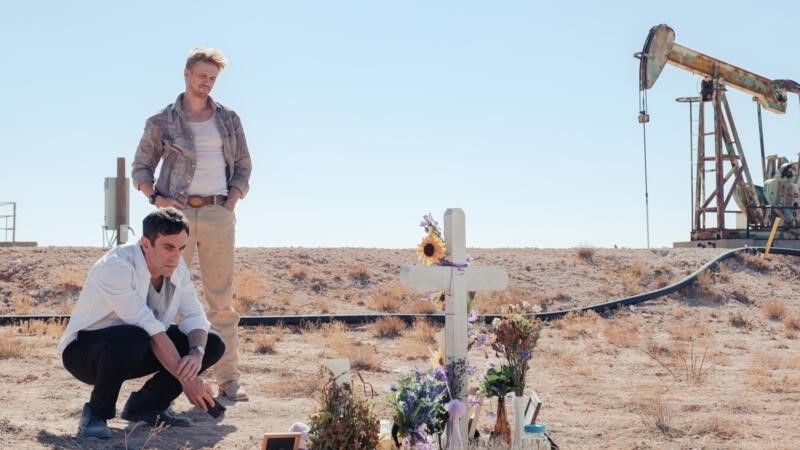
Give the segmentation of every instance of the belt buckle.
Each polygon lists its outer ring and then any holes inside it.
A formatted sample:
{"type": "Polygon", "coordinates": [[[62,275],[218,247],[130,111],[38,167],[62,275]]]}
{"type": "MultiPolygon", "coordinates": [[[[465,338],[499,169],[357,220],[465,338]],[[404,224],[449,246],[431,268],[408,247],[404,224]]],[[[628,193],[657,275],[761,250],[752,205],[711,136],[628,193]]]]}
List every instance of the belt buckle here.
{"type": "Polygon", "coordinates": [[[205,205],[205,201],[203,197],[197,196],[190,196],[188,199],[188,205],[194,208],[198,208],[201,207],[205,205]]]}

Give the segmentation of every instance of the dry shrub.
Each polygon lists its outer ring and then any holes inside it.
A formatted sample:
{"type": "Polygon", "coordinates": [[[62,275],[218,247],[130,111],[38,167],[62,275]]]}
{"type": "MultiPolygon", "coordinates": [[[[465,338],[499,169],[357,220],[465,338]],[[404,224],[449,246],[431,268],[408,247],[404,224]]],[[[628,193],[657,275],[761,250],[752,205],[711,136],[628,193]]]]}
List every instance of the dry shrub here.
{"type": "Polygon", "coordinates": [[[234,274],[234,280],[233,293],[237,312],[247,312],[256,304],[258,299],[262,297],[265,289],[265,285],[261,276],[254,269],[246,269],[234,274]]]}
{"type": "Polygon", "coordinates": [[[31,314],[36,303],[35,299],[31,296],[25,293],[16,293],[11,296],[10,303],[11,308],[14,313],[22,315],[26,315],[31,314]]]}
{"type": "Polygon", "coordinates": [[[736,259],[745,266],[749,268],[758,272],[767,272],[770,268],[769,262],[761,257],[761,256],[749,253],[740,252],[736,255],[736,259]]]}
{"type": "Polygon", "coordinates": [[[259,334],[255,339],[255,343],[254,352],[260,354],[271,354],[275,353],[275,346],[279,340],[273,335],[267,334],[259,334]]]}
{"type": "Polygon", "coordinates": [[[716,272],[713,274],[714,282],[720,281],[718,282],[726,282],[730,281],[731,275],[731,271],[727,265],[721,264],[717,266],[716,272]]]}
{"type": "Polygon", "coordinates": [[[14,358],[23,358],[27,352],[27,346],[18,338],[14,334],[12,328],[5,328],[0,334],[0,360],[14,358]]]}
{"type": "Polygon", "coordinates": [[[388,317],[384,317],[369,325],[368,328],[372,333],[375,336],[379,338],[392,338],[398,336],[407,327],[404,321],[397,317],[390,316],[388,317]]]}
{"type": "Polygon", "coordinates": [[[750,330],[754,327],[752,319],[744,316],[741,311],[738,311],[729,315],[729,324],[737,328],[741,328],[746,330],[750,330]]]}
{"type": "Polygon", "coordinates": [[[66,327],[66,323],[58,320],[49,320],[45,321],[31,320],[20,325],[18,329],[19,334],[29,336],[43,336],[60,337],[66,327]]]}
{"type": "Polygon", "coordinates": [[[699,292],[708,292],[714,282],[712,274],[707,270],[701,272],[697,275],[695,283],[696,283],[696,287],[699,292]]]}
{"type": "Polygon", "coordinates": [[[562,330],[563,338],[570,339],[575,339],[579,337],[591,337],[596,335],[600,329],[601,323],[600,317],[594,311],[586,311],[584,312],[573,312],[569,313],[562,319],[554,322],[554,328],[562,330]]]}
{"type": "Polygon", "coordinates": [[[294,282],[301,282],[307,279],[309,272],[308,266],[303,265],[293,264],[289,270],[290,279],[294,282]]]}
{"type": "Polygon", "coordinates": [[[654,341],[650,341],[647,345],[645,353],[661,366],[676,380],[698,385],[703,383],[710,370],[713,368],[711,357],[708,352],[708,348],[705,348],[701,351],[695,348],[693,341],[688,349],[684,346],[680,344],[672,348],[663,345],[654,341]]]}
{"type": "Polygon", "coordinates": [[[775,388],[774,384],[766,369],[760,366],[754,365],[746,372],[745,379],[746,384],[756,390],[766,392],[774,392],[775,388]]]}
{"type": "Polygon", "coordinates": [[[603,333],[607,341],[612,344],[617,346],[630,348],[638,346],[640,341],[639,328],[633,324],[616,322],[607,322],[603,329],[603,333]]]}
{"type": "Polygon", "coordinates": [[[664,433],[669,433],[671,429],[672,411],[668,404],[664,401],[662,396],[658,395],[644,401],[641,407],[640,415],[645,426],[654,428],[664,433]]]}
{"type": "Polygon", "coordinates": [[[345,336],[348,330],[347,325],[341,322],[337,321],[327,323],[323,324],[319,327],[319,330],[324,337],[328,339],[332,339],[345,336]]]}
{"type": "Polygon", "coordinates": [[[479,304],[484,312],[489,313],[500,313],[511,306],[515,307],[522,304],[522,302],[528,300],[532,297],[530,293],[518,288],[511,287],[500,291],[496,291],[480,294],[479,304]]]}
{"type": "Polygon", "coordinates": [[[416,337],[410,336],[405,336],[399,339],[400,341],[396,348],[395,353],[397,357],[409,360],[419,360],[428,358],[430,354],[430,349],[429,345],[419,341],[416,337]]]}
{"type": "Polygon", "coordinates": [[[619,275],[623,284],[624,293],[627,295],[635,294],[640,292],[642,287],[642,280],[645,273],[645,268],[641,263],[637,262],[623,269],[619,275]]]}
{"type": "Polygon", "coordinates": [[[397,312],[401,306],[410,296],[409,292],[407,290],[397,283],[392,283],[385,287],[378,288],[374,291],[367,303],[370,308],[387,312],[397,312]]]}
{"type": "Polygon", "coordinates": [[[595,248],[591,247],[587,245],[582,245],[576,249],[576,253],[579,258],[588,262],[592,260],[596,252],[595,248]]]}
{"type": "Polygon", "coordinates": [[[320,277],[315,276],[310,279],[310,287],[313,292],[318,293],[322,293],[329,287],[326,281],[320,277]]]}
{"type": "Polygon", "coordinates": [[[275,347],[277,343],[282,339],[286,332],[286,328],[282,325],[280,325],[269,329],[266,327],[260,327],[255,331],[256,335],[254,341],[255,345],[254,349],[255,353],[262,354],[272,354],[276,352],[275,347]]]}
{"type": "Polygon", "coordinates": [[[671,278],[670,274],[662,273],[658,275],[654,281],[654,284],[657,289],[663,288],[671,284],[671,278]]]}
{"type": "Polygon", "coordinates": [[[371,277],[371,271],[368,265],[362,263],[356,266],[350,268],[348,275],[357,284],[362,287],[368,285],[371,277]]]}
{"type": "Polygon", "coordinates": [[[760,353],[755,355],[753,359],[754,363],[763,368],[770,370],[777,370],[782,368],[784,364],[783,360],[780,356],[770,353],[760,353]]]}
{"type": "Polygon", "coordinates": [[[796,313],[789,313],[784,316],[783,323],[785,328],[787,332],[796,332],[800,331],[800,315],[796,313]]]}
{"type": "Polygon", "coordinates": [[[80,268],[70,265],[62,265],[60,266],[56,266],[51,273],[50,277],[53,285],[63,290],[81,290],[87,274],[85,269],[80,268]]]}
{"type": "Polygon", "coordinates": [[[673,317],[678,320],[681,320],[688,316],[690,312],[689,308],[688,307],[682,305],[675,308],[674,309],[673,313],[673,317]]]}
{"type": "Polygon", "coordinates": [[[708,325],[702,322],[696,320],[688,323],[674,323],[667,328],[667,331],[673,339],[680,341],[690,341],[700,337],[708,336],[710,333],[708,325]]]}
{"type": "Polygon", "coordinates": [[[317,372],[310,374],[301,374],[299,377],[295,367],[281,369],[277,374],[277,380],[267,387],[267,392],[271,397],[284,398],[312,398],[319,393],[327,381],[330,373],[327,368],[321,366],[317,372]]]}
{"type": "Polygon", "coordinates": [[[782,302],[776,299],[768,299],[762,304],[761,311],[768,319],[773,320],[779,320],[783,319],[787,312],[786,305],[782,302]]]}
{"type": "Polygon", "coordinates": [[[715,274],[708,270],[704,270],[698,274],[693,285],[681,291],[684,296],[695,296],[701,299],[709,300],[715,303],[725,303],[726,299],[725,296],[717,292],[715,292],[713,288],[720,273],[715,274]]]}
{"type": "Polygon", "coordinates": [[[688,352],[680,352],[675,355],[679,361],[684,377],[685,381],[694,384],[702,384],[705,378],[712,366],[710,356],[707,348],[703,349],[702,354],[695,348],[693,342],[688,352]]]}
{"type": "Polygon", "coordinates": [[[443,303],[429,300],[422,299],[418,299],[413,301],[409,304],[407,309],[409,313],[416,314],[429,314],[442,313],[443,303]]]}
{"type": "MultiPolygon", "coordinates": [[[[308,335],[308,341],[313,345],[317,347],[324,347],[330,349],[339,357],[350,359],[351,368],[357,369],[377,371],[381,370],[379,357],[377,353],[377,348],[363,344],[359,341],[354,342],[349,338],[346,325],[340,322],[331,322],[319,326],[318,333],[313,333],[308,335]]],[[[306,329],[306,333],[310,331],[306,329]]]]}
{"type": "Polygon", "coordinates": [[[419,318],[414,321],[412,328],[412,336],[419,342],[426,344],[432,344],[436,343],[436,334],[439,329],[436,325],[423,318],[419,318]]]}
{"type": "Polygon", "coordinates": [[[355,370],[376,371],[382,371],[381,364],[381,360],[378,354],[378,349],[374,346],[362,344],[360,341],[354,343],[349,341],[338,342],[331,347],[340,357],[347,358],[350,362],[351,369],[355,370]]]}
{"type": "Polygon", "coordinates": [[[327,314],[331,313],[330,307],[330,303],[327,298],[323,299],[318,299],[313,302],[313,308],[317,313],[322,314],[327,314]]]}
{"type": "Polygon", "coordinates": [[[738,432],[737,433],[738,424],[733,421],[723,417],[717,416],[712,416],[701,422],[699,429],[696,430],[694,434],[699,435],[708,434],[712,435],[721,440],[729,440],[737,436],[738,432]]]}

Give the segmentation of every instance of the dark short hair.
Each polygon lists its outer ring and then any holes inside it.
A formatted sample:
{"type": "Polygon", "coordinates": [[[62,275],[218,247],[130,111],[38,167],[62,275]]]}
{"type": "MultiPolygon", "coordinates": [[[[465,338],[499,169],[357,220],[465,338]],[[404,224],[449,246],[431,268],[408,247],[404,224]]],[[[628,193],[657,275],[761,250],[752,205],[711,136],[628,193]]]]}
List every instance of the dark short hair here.
{"type": "Polygon", "coordinates": [[[176,235],[183,231],[189,234],[189,224],[184,214],[176,208],[169,207],[159,208],[148,214],[143,220],[142,234],[146,237],[154,244],[156,239],[159,235],[176,235]]]}

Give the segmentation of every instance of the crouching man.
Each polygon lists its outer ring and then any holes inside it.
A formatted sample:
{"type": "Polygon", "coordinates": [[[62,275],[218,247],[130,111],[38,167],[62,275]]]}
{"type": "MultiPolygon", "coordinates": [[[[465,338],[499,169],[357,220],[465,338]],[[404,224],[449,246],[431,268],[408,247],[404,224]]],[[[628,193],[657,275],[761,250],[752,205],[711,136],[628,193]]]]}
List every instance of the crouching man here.
{"type": "Polygon", "coordinates": [[[198,375],[217,362],[224,353],[224,345],[219,337],[208,332],[210,326],[191,281],[189,271],[181,256],[189,233],[189,225],[183,214],[175,208],[160,208],[147,215],[143,222],[142,237],[139,241],[112,249],[91,268],[58,348],[65,368],[78,380],[93,386],[90,400],[84,406],[78,429],[79,437],[108,438],[112,435],[105,421],[115,416],[117,400],[123,381],[154,374],[138,391],[132,393],[124,407],[120,417],[131,422],[143,421],[153,425],[160,421],[171,426],[192,426],[190,418],[175,415],[167,408],[183,392],[193,405],[206,412],[215,403],[210,386],[198,375]],[[177,315],[181,318],[178,326],[171,324],[177,315]]]}

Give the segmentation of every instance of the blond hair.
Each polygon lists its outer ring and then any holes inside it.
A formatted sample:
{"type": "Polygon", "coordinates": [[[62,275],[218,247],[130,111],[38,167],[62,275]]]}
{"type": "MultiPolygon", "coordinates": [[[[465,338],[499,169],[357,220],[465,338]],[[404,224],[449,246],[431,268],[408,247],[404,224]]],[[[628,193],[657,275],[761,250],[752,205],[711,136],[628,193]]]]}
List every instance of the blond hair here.
{"type": "Polygon", "coordinates": [[[220,50],[213,48],[193,48],[187,57],[185,68],[190,69],[196,63],[200,61],[206,62],[215,65],[219,70],[223,70],[227,64],[227,60],[220,50]]]}

